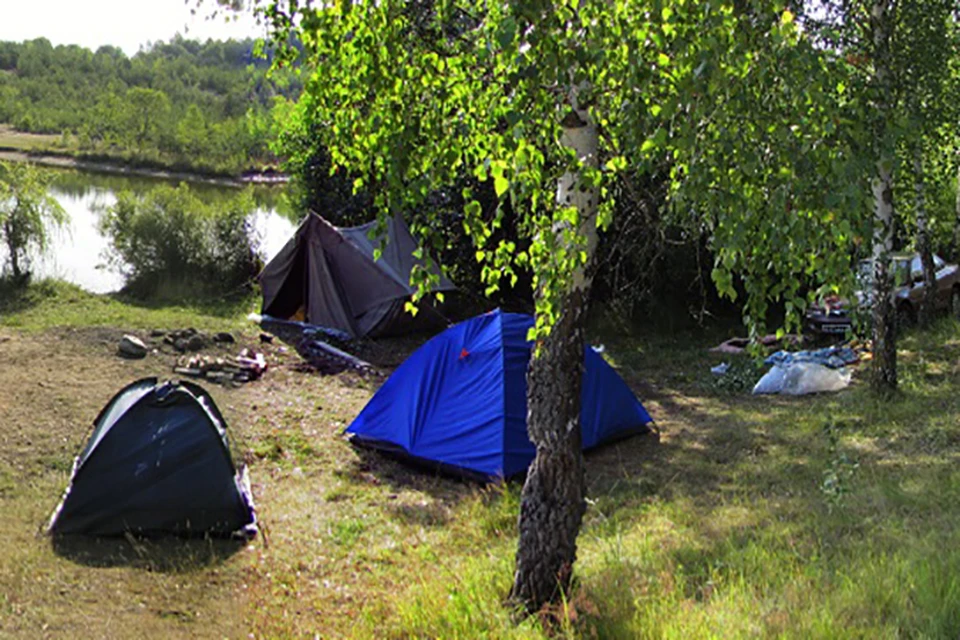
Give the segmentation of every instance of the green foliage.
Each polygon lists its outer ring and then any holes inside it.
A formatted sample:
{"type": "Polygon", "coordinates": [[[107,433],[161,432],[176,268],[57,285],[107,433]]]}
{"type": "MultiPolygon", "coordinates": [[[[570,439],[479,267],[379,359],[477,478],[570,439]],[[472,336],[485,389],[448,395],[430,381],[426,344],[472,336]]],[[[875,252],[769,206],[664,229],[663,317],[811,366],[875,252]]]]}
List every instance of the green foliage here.
{"type": "MultiPolygon", "coordinates": [[[[676,192],[699,163],[725,173],[732,164],[718,151],[711,153],[698,131],[718,132],[710,118],[717,106],[712,95],[730,82],[743,82],[755,61],[751,56],[769,30],[776,46],[789,50],[796,42],[796,33],[778,33],[779,26],[758,28],[755,40],[742,43],[733,7],[722,3],[707,13],[685,2],[667,2],[652,15],[644,3],[577,2],[496,4],[460,2],[432,6],[393,2],[300,9],[294,17],[267,0],[260,8],[274,24],[276,41],[285,41],[290,30],[302,39],[310,66],[316,68],[300,103],[306,121],[322,123],[316,132],[328,147],[332,165],[360,177],[383,212],[422,205],[432,193],[461,183],[465,174],[493,188],[494,206],[482,206],[473,187],[463,187],[462,229],[472,240],[488,293],[517,278],[517,269],[531,269],[537,294],[538,328],[547,330],[559,311],[561,295],[588,255],[577,210],[555,203],[555,187],[561,175],[572,169],[600,195],[599,227],[608,228],[615,210],[610,197],[620,174],[629,168],[641,173],[672,164],[676,192]],[[600,169],[587,168],[559,143],[563,117],[574,104],[585,107],[602,130],[600,169]],[[498,237],[508,204],[518,215],[515,238],[498,237]]],[[[749,165],[733,172],[742,177],[729,187],[749,186],[756,174],[749,165]]],[[[731,104],[730,121],[722,123],[733,138],[743,103],[731,104]]],[[[779,61],[771,58],[765,68],[771,72],[751,85],[756,97],[779,61]]],[[[805,267],[806,253],[783,267],[795,270],[805,267]]],[[[750,206],[766,200],[759,189],[753,188],[750,206]]],[[[727,200],[717,216],[744,204],[727,200]]],[[[424,224],[422,231],[429,237],[439,225],[424,224]]],[[[697,188],[714,180],[706,170],[697,188]]],[[[756,295],[771,294],[768,286],[755,288],[756,295]]],[[[770,176],[778,176],[779,165],[771,166],[770,176]]],[[[769,144],[755,153],[758,157],[771,148],[769,144]]],[[[782,139],[791,131],[784,123],[782,139]]]]}
{"type": "Polygon", "coordinates": [[[730,358],[730,366],[724,374],[713,377],[712,386],[716,391],[732,394],[739,394],[748,393],[764,373],[766,368],[759,360],[746,356],[730,358]]]}
{"type": "Polygon", "coordinates": [[[128,192],[120,193],[116,204],[108,208],[102,220],[102,231],[110,238],[115,261],[123,268],[128,279],[128,289],[140,295],[164,296],[165,292],[210,294],[234,291],[246,285],[256,273],[259,261],[248,217],[253,207],[251,193],[244,192],[229,200],[209,205],[191,191],[187,185],[183,184],[176,188],[161,186],[140,197],[128,192]]]}
{"type": "Polygon", "coordinates": [[[266,135],[271,141],[271,147],[278,156],[285,158],[283,167],[294,177],[292,186],[301,207],[315,211],[328,218],[335,224],[345,226],[362,224],[369,221],[372,202],[363,186],[363,179],[355,179],[342,170],[337,171],[323,142],[323,124],[310,116],[309,99],[294,103],[279,97],[275,99],[269,117],[264,118],[256,125],[266,130],[266,135]]]}
{"type": "Polygon", "coordinates": [[[54,197],[49,194],[47,189],[50,178],[48,174],[26,163],[10,163],[0,162],[0,236],[6,248],[6,263],[10,268],[14,279],[19,281],[28,271],[31,250],[46,251],[50,227],[61,226],[67,221],[67,215],[54,197]]]}
{"type": "Polygon", "coordinates": [[[134,87],[127,91],[125,97],[127,121],[125,127],[137,149],[142,152],[146,144],[159,147],[161,143],[159,135],[161,130],[169,128],[168,122],[170,115],[171,107],[169,99],[162,91],[140,87],[134,87]]]}
{"type": "Polygon", "coordinates": [[[268,117],[275,96],[297,97],[301,89],[296,74],[277,72],[268,80],[269,50],[265,59],[255,57],[253,40],[196,42],[178,36],[167,42],[159,42],[129,58],[120,49],[104,46],[94,52],[77,46],[52,46],[45,38],[21,43],[0,42],[0,72],[0,122],[12,123],[19,130],[38,133],[67,133],[76,137],[79,152],[150,163],[193,167],[201,171],[233,173],[277,162],[268,148],[268,130],[253,126],[254,121],[268,117]]]}
{"type": "Polygon", "coordinates": [[[606,229],[627,211],[624,178],[664,183],[669,205],[652,224],[706,237],[716,256],[712,276],[720,294],[733,298],[742,290],[745,320],[752,332],[763,332],[771,301],[786,307],[788,328],[797,326],[810,299],[832,290],[852,291],[851,258],[869,236],[869,173],[873,157],[863,153],[862,99],[851,90],[860,80],[847,63],[798,28],[794,15],[778,2],[715,3],[709,12],[690,3],[577,2],[484,4],[466,1],[433,5],[398,3],[301,8],[293,17],[268,0],[261,1],[261,11],[273,21],[276,41],[298,36],[314,74],[300,102],[290,137],[319,139],[329,152],[329,171],[347,171],[383,211],[427,209],[423,230],[429,245],[450,245],[450,236],[431,239],[445,228],[425,205],[433,194],[455,188],[463,193],[462,229],[476,247],[460,252],[475,255],[488,292],[495,292],[527,269],[533,273],[541,330],[555,319],[560,295],[586,254],[576,212],[555,202],[557,178],[573,168],[600,193],[599,227],[606,229]],[[571,86],[602,131],[599,170],[582,166],[559,143],[563,117],[573,102],[571,86]],[[499,234],[512,210],[518,218],[510,238],[499,234]],[[491,189],[492,203],[483,202],[477,185],[491,189]]]}

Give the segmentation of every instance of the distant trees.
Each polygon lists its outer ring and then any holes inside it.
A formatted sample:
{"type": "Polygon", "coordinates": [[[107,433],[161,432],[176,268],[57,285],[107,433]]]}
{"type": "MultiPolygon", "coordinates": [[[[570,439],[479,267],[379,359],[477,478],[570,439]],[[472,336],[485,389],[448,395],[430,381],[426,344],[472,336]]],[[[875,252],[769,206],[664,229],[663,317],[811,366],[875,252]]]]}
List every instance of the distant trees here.
{"type": "Polygon", "coordinates": [[[12,124],[18,130],[40,133],[67,133],[77,138],[80,152],[168,165],[179,165],[207,171],[231,173],[275,160],[264,137],[269,127],[251,126],[250,120],[269,120],[275,97],[298,98],[302,86],[296,74],[279,72],[267,78],[268,60],[255,57],[253,40],[199,43],[177,36],[167,43],[157,43],[129,58],[117,47],[103,46],[94,52],[78,46],[52,46],[45,38],[21,43],[0,42],[0,121],[12,124]]]}
{"type": "Polygon", "coordinates": [[[142,152],[147,144],[156,147],[160,146],[160,131],[168,128],[166,121],[170,118],[171,106],[170,101],[166,94],[158,90],[140,87],[135,87],[128,90],[126,94],[127,110],[126,114],[128,119],[126,128],[138,150],[142,152]]]}
{"type": "Polygon", "coordinates": [[[50,226],[62,226],[67,220],[67,215],[53,196],[48,193],[48,179],[46,174],[27,163],[0,163],[0,236],[6,249],[6,262],[14,279],[18,281],[29,275],[29,251],[33,248],[42,252],[47,248],[50,226]]]}

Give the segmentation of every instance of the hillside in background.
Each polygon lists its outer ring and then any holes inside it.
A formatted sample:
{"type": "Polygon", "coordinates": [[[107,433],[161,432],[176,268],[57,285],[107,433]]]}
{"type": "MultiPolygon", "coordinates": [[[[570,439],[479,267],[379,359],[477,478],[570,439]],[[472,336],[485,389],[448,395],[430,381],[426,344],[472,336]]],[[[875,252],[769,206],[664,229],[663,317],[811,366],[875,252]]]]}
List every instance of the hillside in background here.
{"type": "Polygon", "coordinates": [[[0,42],[0,124],[9,124],[15,131],[60,136],[54,144],[44,146],[46,151],[212,173],[235,173],[276,163],[268,147],[273,122],[270,114],[275,102],[298,98],[302,86],[296,74],[266,76],[271,59],[255,56],[255,41],[196,41],[177,36],[167,42],[156,43],[129,57],[117,47],[103,46],[94,51],[76,45],[54,46],[44,38],[20,43],[0,42]]]}

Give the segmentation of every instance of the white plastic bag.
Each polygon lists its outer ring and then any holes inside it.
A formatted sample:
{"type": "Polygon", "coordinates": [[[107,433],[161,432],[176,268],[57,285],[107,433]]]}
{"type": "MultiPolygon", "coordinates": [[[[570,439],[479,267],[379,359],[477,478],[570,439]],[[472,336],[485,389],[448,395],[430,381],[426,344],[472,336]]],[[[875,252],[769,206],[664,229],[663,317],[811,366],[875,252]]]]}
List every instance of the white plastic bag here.
{"type": "Polygon", "coordinates": [[[821,392],[839,391],[849,385],[851,378],[851,371],[847,368],[832,369],[821,364],[810,362],[795,362],[786,366],[775,365],[758,381],[753,389],[752,394],[769,394],[802,395],[821,392]]]}
{"type": "Polygon", "coordinates": [[[786,369],[781,393],[789,395],[802,395],[823,392],[839,391],[848,386],[851,379],[851,373],[847,367],[833,369],[814,362],[800,362],[793,364],[786,369]]]}
{"type": "Polygon", "coordinates": [[[786,368],[779,365],[774,365],[756,384],[752,390],[752,394],[776,394],[781,392],[783,388],[786,372],[786,368]]]}

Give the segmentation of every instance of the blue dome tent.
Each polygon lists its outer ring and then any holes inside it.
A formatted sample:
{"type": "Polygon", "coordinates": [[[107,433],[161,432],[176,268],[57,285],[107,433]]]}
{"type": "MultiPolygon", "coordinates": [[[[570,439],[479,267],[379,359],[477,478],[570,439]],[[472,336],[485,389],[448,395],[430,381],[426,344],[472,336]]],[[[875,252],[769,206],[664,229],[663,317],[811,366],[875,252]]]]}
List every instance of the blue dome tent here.
{"type": "MultiPolygon", "coordinates": [[[[528,438],[526,426],[526,374],[532,348],[526,334],[535,321],[528,315],[506,313],[496,310],[453,326],[421,346],[388,379],[346,430],[353,443],[391,452],[418,462],[483,479],[513,476],[524,472],[535,457],[535,447],[528,438]]],[[[616,371],[591,348],[586,346],[581,409],[582,446],[584,450],[637,433],[647,432],[651,417],[616,371]]]]}

